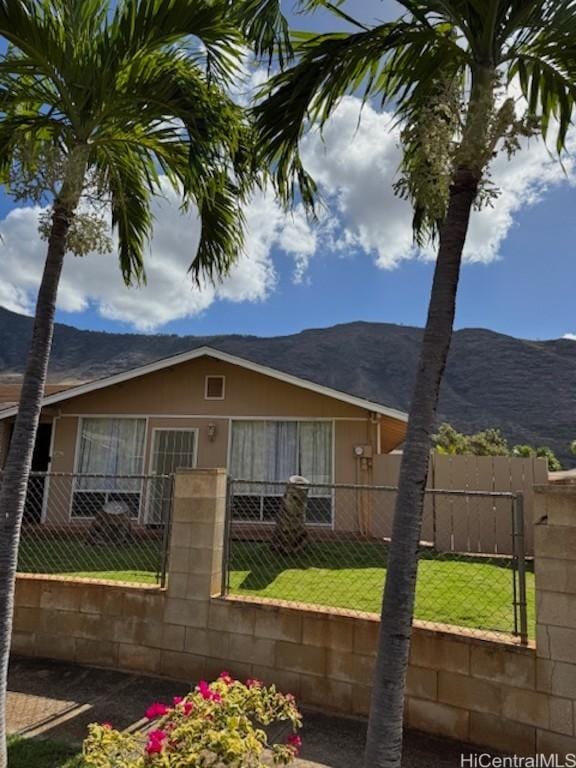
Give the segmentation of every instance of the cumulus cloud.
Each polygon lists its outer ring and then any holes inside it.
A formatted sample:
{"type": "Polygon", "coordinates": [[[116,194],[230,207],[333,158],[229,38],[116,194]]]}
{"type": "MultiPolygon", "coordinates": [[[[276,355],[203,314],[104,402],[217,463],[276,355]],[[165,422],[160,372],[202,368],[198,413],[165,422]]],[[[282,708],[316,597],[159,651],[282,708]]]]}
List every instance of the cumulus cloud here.
{"type": "MultiPolygon", "coordinates": [[[[198,247],[200,228],[197,217],[190,213],[181,213],[175,194],[167,189],[164,198],[158,198],[154,204],[155,225],[153,239],[146,254],[147,284],[140,288],[127,288],[122,281],[115,254],[91,254],[81,259],[67,254],[58,296],[58,308],[67,312],[81,312],[94,305],[102,316],[128,323],[139,330],[150,331],[176,319],[198,315],[218,300],[255,302],[265,300],[276,284],[276,274],[271,256],[272,249],[282,242],[284,250],[292,256],[297,264],[315,249],[315,238],[302,212],[286,217],[270,191],[258,192],[246,208],[247,234],[245,249],[223,283],[215,287],[207,284],[198,289],[185,274],[198,247]]],[[[2,278],[0,289],[0,304],[14,311],[30,313],[40,280],[46,244],[39,239],[37,225],[40,208],[26,207],[13,209],[0,224],[0,271],[2,278]]]]}
{"type": "MultiPolygon", "coordinates": [[[[146,257],[148,285],[140,289],[124,287],[114,254],[94,254],[82,259],[67,257],[58,299],[59,309],[78,313],[93,306],[105,317],[125,322],[140,330],[150,331],[177,319],[199,315],[217,301],[242,302],[264,301],[276,289],[278,278],[273,257],[284,254],[294,261],[293,281],[304,281],[311,260],[320,252],[340,256],[372,258],[377,268],[393,269],[408,259],[434,259],[433,250],[420,251],[413,246],[410,205],[394,196],[392,185],[397,176],[400,162],[399,130],[391,116],[366,105],[359,122],[360,101],[353,96],[344,99],[321,135],[315,130],[304,139],[303,155],[307,168],[317,180],[325,205],[319,222],[312,226],[300,205],[291,215],[284,212],[269,189],[257,193],[247,207],[247,245],[227,279],[221,285],[196,288],[185,275],[198,245],[199,223],[193,214],[182,214],[172,192],[154,203],[156,225],[153,239],[146,257]]],[[[521,208],[535,204],[550,187],[574,181],[574,168],[569,160],[565,172],[540,141],[535,139],[510,160],[500,155],[492,167],[492,180],[502,192],[493,206],[473,215],[464,257],[467,262],[490,262],[496,260],[521,208]]],[[[37,235],[38,208],[26,207],[13,209],[0,224],[0,304],[15,311],[32,312],[46,248],[37,235]]],[[[261,81],[262,71],[247,69],[246,90],[251,91],[261,81]]]]}
{"type": "MultiPolygon", "coordinates": [[[[321,136],[317,131],[308,135],[304,143],[304,157],[306,165],[318,182],[332,214],[338,218],[332,229],[331,245],[334,250],[348,252],[352,249],[373,255],[376,265],[386,269],[396,267],[407,258],[435,258],[432,250],[419,251],[413,247],[411,228],[412,211],[409,204],[394,195],[392,185],[398,174],[401,158],[398,128],[389,114],[376,112],[369,104],[364,107],[359,121],[360,101],[352,96],[344,99],[321,136]]],[[[564,168],[553,158],[541,140],[533,138],[509,161],[504,153],[498,156],[492,167],[492,181],[501,192],[494,205],[473,214],[463,260],[470,262],[490,262],[498,257],[500,247],[514,224],[514,216],[522,207],[535,204],[548,188],[574,179],[572,162],[568,160],[564,168]]]]}

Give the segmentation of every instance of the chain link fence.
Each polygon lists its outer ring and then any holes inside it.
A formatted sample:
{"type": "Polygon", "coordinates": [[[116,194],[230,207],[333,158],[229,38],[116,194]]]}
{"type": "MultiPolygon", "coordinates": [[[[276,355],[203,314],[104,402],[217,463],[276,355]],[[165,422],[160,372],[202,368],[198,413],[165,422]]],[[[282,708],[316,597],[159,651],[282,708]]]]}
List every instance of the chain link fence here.
{"type": "MultiPolygon", "coordinates": [[[[397,488],[361,485],[309,485],[230,480],[224,575],[226,594],[272,599],[300,607],[313,606],[349,614],[380,613],[397,488]]],[[[523,511],[521,494],[433,490],[427,492],[420,545],[415,618],[430,627],[462,627],[477,634],[515,634],[525,643],[534,629],[534,588],[532,564],[524,556],[523,511]],[[496,541],[505,542],[499,553],[496,541]]]]}
{"type": "Polygon", "coordinates": [[[18,573],[35,574],[51,574],[64,577],[164,585],[166,577],[170,526],[173,498],[173,477],[161,475],[95,475],[32,473],[28,483],[18,563],[18,573]]]}

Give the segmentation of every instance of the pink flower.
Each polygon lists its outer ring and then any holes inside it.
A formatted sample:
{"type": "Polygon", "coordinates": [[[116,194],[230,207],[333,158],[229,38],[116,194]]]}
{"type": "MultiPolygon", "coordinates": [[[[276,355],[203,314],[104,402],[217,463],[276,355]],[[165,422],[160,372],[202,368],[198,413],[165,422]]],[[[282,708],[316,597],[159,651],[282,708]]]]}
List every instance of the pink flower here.
{"type": "Polygon", "coordinates": [[[287,739],[287,745],[291,748],[295,755],[298,755],[300,749],[302,745],[302,740],[300,736],[296,734],[290,734],[287,739]]]}
{"type": "Polygon", "coordinates": [[[113,728],[112,724],[108,722],[105,722],[101,724],[102,729],[103,728],[109,730],[113,729],[113,728]]]}
{"type": "Polygon", "coordinates": [[[163,703],[156,702],[149,706],[145,714],[148,720],[152,720],[165,715],[169,712],[169,708],[163,703]]]}
{"type": "Polygon", "coordinates": [[[219,676],[219,679],[227,685],[232,685],[234,681],[234,680],[231,675],[227,671],[223,671],[219,676]]]}
{"type": "Polygon", "coordinates": [[[211,692],[209,684],[206,681],[202,680],[198,683],[197,689],[204,700],[210,700],[211,696],[211,692]]]}
{"type": "Polygon", "coordinates": [[[149,733],[147,742],[146,749],[147,754],[157,754],[162,752],[163,748],[167,735],[164,731],[160,730],[156,730],[149,733]]]}
{"type": "Polygon", "coordinates": [[[205,681],[200,681],[197,687],[198,691],[204,700],[218,702],[220,702],[222,698],[220,694],[212,691],[209,684],[205,681]]]}
{"type": "Polygon", "coordinates": [[[259,688],[263,685],[261,681],[257,679],[254,679],[250,678],[246,680],[246,687],[249,688],[259,688]]]}
{"type": "Polygon", "coordinates": [[[173,698],[174,707],[179,708],[179,712],[180,711],[186,716],[190,715],[190,714],[194,708],[194,703],[187,701],[182,697],[177,696],[173,698]]]}

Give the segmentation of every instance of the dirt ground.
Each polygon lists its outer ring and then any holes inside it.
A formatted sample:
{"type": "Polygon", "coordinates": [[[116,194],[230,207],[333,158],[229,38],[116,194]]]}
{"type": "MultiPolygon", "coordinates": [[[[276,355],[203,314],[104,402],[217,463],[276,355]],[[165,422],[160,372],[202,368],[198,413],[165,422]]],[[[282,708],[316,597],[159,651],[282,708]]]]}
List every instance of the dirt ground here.
{"type": "MultiPolygon", "coordinates": [[[[14,659],[10,667],[8,705],[8,730],[26,737],[49,739],[80,744],[85,734],[87,725],[92,722],[110,722],[115,728],[126,729],[135,728],[144,723],[143,713],[151,701],[170,701],[173,696],[185,694],[190,686],[184,683],[42,660],[14,659]]],[[[298,768],[354,768],[361,765],[366,722],[313,712],[305,712],[302,757],[297,763],[298,768]]],[[[408,768],[455,768],[460,765],[461,753],[470,754],[473,750],[455,742],[434,738],[415,732],[406,732],[403,764],[408,768]]]]}

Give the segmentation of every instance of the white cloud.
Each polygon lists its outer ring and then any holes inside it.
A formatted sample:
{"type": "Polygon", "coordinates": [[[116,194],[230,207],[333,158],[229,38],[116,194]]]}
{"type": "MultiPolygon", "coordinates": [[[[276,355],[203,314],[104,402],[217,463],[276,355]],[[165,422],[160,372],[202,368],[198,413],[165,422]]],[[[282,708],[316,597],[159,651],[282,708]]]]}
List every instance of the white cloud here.
{"type": "MultiPolygon", "coordinates": [[[[314,237],[301,211],[287,220],[271,191],[259,192],[247,207],[246,214],[248,226],[245,250],[223,283],[214,287],[207,284],[198,290],[186,273],[197,249],[200,227],[195,214],[181,214],[175,194],[167,190],[166,197],[154,202],[155,221],[154,236],[146,257],[148,284],[140,288],[127,288],[123,283],[115,254],[92,254],[81,259],[67,254],[58,296],[58,308],[68,312],[80,312],[94,305],[104,317],[126,322],[139,330],[150,331],[177,319],[198,315],[218,299],[236,302],[264,300],[275,287],[276,275],[271,256],[271,250],[283,241],[285,250],[294,257],[296,263],[310,251],[314,237]]],[[[0,271],[2,278],[0,289],[0,304],[15,311],[31,313],[40,278],[46,246],[38,237],[37,220],[40,208],[15,208],[0,224],[0,271]]]]}
{"type": "Polygon", "coordinates": [[[564,170],[557,160],[549,155],[549,151],[540,138],[533,138],[517,153],[509,161],[506,155],[501,153],[494,162],[492,168],[492,180],[501,193],[492,206],[473,214],[470,225],[466,255],[469,261],[489,262],[498,258],[500,248],[515,223],[514,217],[523,208],[536,204],[551,187],[566,183],[574,183],[574,165],[570,157],[565,161],[564,170]]]}
{"type": "Polygon", "coordinates": [[[333,249],[340,252],[361,251],[374,254],[378,266],[391,267],[415,255],[412,242],[410,205],[395,196],[392,187],[400,162],[399,135],[389,114],[375,112],[369,105],[364,108],[360,124],[358,120],[360,100],[350,97],[344,99],[321,136],[317,131],[308,135],[303,144],[303,158],[306,166],[318,183],[332,215],[330,244],[333,249]]]}
{"type": "Polygon", "coordinates": [[[576,333],[565,333],[562,338],[569,340],[571,340],[576,341],[576,333]]]}
{"type": "MultiPolygon", "coordinates": [[[[269,190],[257,193],[246,209],[248,228],[246,248],[228,278],[219,286],[194,287],[186,274],[197,247],[200,226],[194,216],[181,214],[173,194],[155,202],[156,227],[147,258],[148,285],[140,289],[124,287],[114,254],[92,255],[81,260],[68,255],[58,299],[59,309],[77,313],[93,306],[105,317],[123,321],[140,330],[154,330],[173,320],[194,316],[208,309],[215,301],[248,302],[264,301],[276,288],[278,279],[273,260],[274,251],[286,254],[294,262],[294,282],[304,281],[310,261],[319,252],[351,257],[370,256],[378,268],[391,269],[408,259],[434,259],[433,250],[421,252],[413,247],[410,205],[395,196],[392,188],[400,163],[399,132],[390,115],[365,106],[359,123],[360,100],[351,96],[343,100],[322,134],[313,132],[304,139],[303,153],[306,166],[317,181],[327,206],[318,225],[310,225],[301,206],[287,216],[269,190]]],[[[537,138],[509,161],[501,154],[492,168],[493,181],[502,191],[493,208],[473,213],[464,261],[488,263],[498,258],[501,246],[515,224],[515,217],[522,208],[536,203],[550,187],[575,181],[571,160],[567,165],[567,175],[537,138]]],[[[46,248],[37,235],[37,208],[16,208],[0,224],[0,304],[16,311],[32,312],[46,248]]],[[[250,91],[261,81],[262,71],[246,68],[246,91],[250,91]]]]}
{"type": "MultiPolygon", "coordinates": [[[[401,158],[398,128],[389,114],[376,112],[370,105],[365,105],[359,122],[360,101],[352,96],[343,100],[321,136],[316,132],[309,135],[304,141],[304,155],[306,166],[317,180],[333,214],[338,217],[338,225],[332,233],[332,248],[337,251],[357,250],[372,254],[377,265],[382,268],[392,268],[409,258],[434,258],[433,249],[420,254],[413,246],[411,228],[412,213],[409,204],[394,195],[392,185],[398,174],[401,158]]],[[[492,167],[492,180],[500,192],[493,208],[486,208],[472,216],[464,258],[468,262],[489,262],[498,258],[500,247],[513,226],[515,214],[523,207],[535,204],[550,187],[573,179],[573,164],[569,159],[565,167],[567,175],[556,160],[552,158],[541,140],[534,138],[509,161],[504,153],[498,156],[492,167]]]]}

